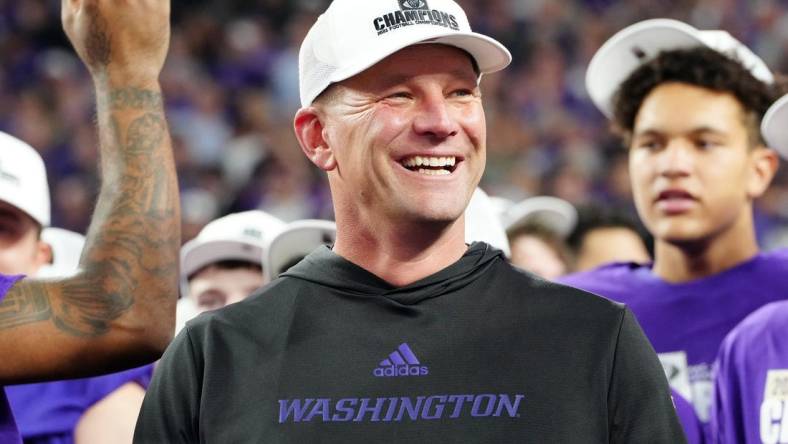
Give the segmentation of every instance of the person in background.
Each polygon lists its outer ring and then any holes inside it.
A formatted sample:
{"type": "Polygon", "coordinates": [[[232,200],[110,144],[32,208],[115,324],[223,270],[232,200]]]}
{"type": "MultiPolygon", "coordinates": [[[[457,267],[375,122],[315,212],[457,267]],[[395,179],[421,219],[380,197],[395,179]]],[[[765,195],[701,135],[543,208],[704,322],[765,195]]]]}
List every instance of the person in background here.
{"type": "MultiPolygon", "coordinates": [[[[788,443],[788,301],[779,301],[768,304],[749,315],[730,332],[722,342],[715,363],[714,398],[711,417],[712,444],[777,444],[788,443]]],[[[770,108],[763,120],[762,131],[769,141],[774,141],[775,146],[788,146],[788,95],[785,95],[770,108]]],[[[772,291],[781,291],[785,287],[773,287],[772,291]]]]}
{"type": "Polygon", "coordinates": [[[280,233],[272,239],[265,253],[264,267],[268,280],[272,281],[298,263],[320,246],[326,246],[330,248],[334,243],[336,238],[336,226],[335,221],[311,219],[289,222],[280,233]]]}
{"type": "Polygon", "coordinates": [[[644,264],[651,262],[651,256],[645,240],[636,222],[624,210],[598,205],[588,205],[578,208],[578,222],[567,238],[567,243],[572,252],[574,272],[587,271],[603,265],[615,262],[631,262],[644,264]]]}
{"type": "MultiPolygon", "coordinates": [[[[40,184],[35,187],[34,195],[22,194],[28,180],[46,181],[43,163],[33,148],[6,134],[0,135],[0,189],[5,201],[0,207],[0,249],[4,251],[2,263],[12,256],[10,274],[0,273],[0,296],[3,312],[0,318],[0,385],[89,376],[130,368],[157,359],[172,337],[177,286],[177,253],[180,240],[177,180],[158,79],[169,45],[169,2],[124,2],[68,0],[61,3],[64,31],[90,72],[95,87],[102,178],[99,196],[77,275],[58,280],[33,279],[34,268],[15,265],[26,256],[37,269],[49,261],[40,244],[40,232],[48,223],[48,208],[41,204],[46,192],[40,184]]],[[[0,443],[16,443],[21,441],[3,391],[0,397],[0,443]]]]}
{"type": "MultiPolygon", "coordinates": [[[[269,243],[282,231],[285,223],[259,209],[224,216],[208,223],[195,238],[186,243],[181,249],[181,298],[178,303],[176,329],[180,330],[189,320],[203,312],[213,310],[241,301],[268,282],[267,276],[264,272],[263,257],[268,251],[269,243]]],[[[129,381],[83,413],[74,430],[74,437],[76,444],[128,443],[132,441],[134,427],[153,369],[152,365],[138,370],[139,380],[129,381]]]]}
{"type": "Polygon", "coordinates": [[[723,337],[748,314],[767,303],[787,297],[775,288],[788,288],[788,251],[759,252],[753,221],[753,202],[766,191],[779,165],[777,149],[788,154],[788,146],[761,130],[761,120],[779,95],[772,73],[760,58],[725,31],[701,31],[676,20],[658,19],[637,23],[617,33],[600,48],[591,61],[586,78],[587,88],[596,105],[618,128],[628,152],[633,195],[639,216],[655,240],[654,263],[618,263],[562,278],[562,282],[626,304],[634,312],[658,354],[673,389],[690,401],[707,429],[713,390],[712,365],[723,337]]]}
{"type": "Polygon", "coordinates": [[[577,210],[568,202],[559,198],[548,196],[539,196],[526,199],[507,208],[501,216],[512,252],[510,261],[513,265],[536,274],[547,279],[553,280],[568,273],[571,269],[572,259],[566,241],[566,236],[571,232],[577,221],[577,210]]]}
{"type": "Polygon", "coordinates": [[[486,124],[479,83],[481,74],[501,70],[511,62],[509,51],[494,39],[472,32],[465,11],[453,0],[334,0],[308,32],[301,47],[299,73],[302,108],[295,114],[294,129],[303,153],[328,176],[338,234],[332,248],[319,248],[250,298],[201,316],[187,324],[162,358],[145,398],[135,432],[134,442],[321,442],[516,442],[524,437],[533,442],[645,442],[678,444],[684,440],[657,357],[628,309],[598,296],[537,278],[508,264],[502,251],[483,242],[466,243],[465,212],[486,165],[486,124]]]}
{"type": "Polygon", "coordinates": [[[242,300],[269,281],[269,275],[263,261],[264,256],[268,253],[270,244],[285,228],[286,224],[279,219],[261,210],[250,210],[221,217],[207,224],[196,237],[185,244],[181,250],[181,298],[178,304],[178,314],[176,324],[176,331],[180,331],[188,320],[205,311],[217,309],[242,300]]]}

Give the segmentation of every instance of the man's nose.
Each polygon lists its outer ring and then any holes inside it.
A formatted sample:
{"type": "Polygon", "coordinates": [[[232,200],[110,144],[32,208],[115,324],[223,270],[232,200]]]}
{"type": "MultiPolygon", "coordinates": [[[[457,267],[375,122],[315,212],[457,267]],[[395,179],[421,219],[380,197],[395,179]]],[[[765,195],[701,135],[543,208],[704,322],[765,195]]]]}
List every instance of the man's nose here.
{"type": "Polygon", "coordinates": [[[694,148],[688,141],[679,139],[680,140],[671,140],[665,148],[660,154],[657,160],[660,174],[667,177],[682,177],[690,174],[694,161],[694,148]]]}
{"type": "Polygon", "coordinates": [[[428,135],[440,139],[444,139],[457,134],[458,130],[458,125],[452,114],[449,103],[442,93],[431,93],[420,99],[419,108],[413,124],[415,131],[419,134],[428,135]]]}

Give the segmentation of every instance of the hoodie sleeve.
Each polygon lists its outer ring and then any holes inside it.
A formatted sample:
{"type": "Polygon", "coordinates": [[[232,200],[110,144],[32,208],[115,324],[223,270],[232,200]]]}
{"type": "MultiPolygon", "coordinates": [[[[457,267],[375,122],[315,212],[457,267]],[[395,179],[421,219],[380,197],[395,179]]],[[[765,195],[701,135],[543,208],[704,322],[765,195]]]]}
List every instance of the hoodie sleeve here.
{"type": "Polygon", "coordinates": [[[687,442],[672,402],[669,387],[661,365],[654,350],[631,312],[627,307],[623,314],[615,349],[614,361],[608,398],[610,443],[629,443],[678,444],[687,442]]]}
{"type": "Polygon", "coordinates": [[[201,361],[193,346],[188,325],[168,347],[156,368],[151,382],[146,393],[135,430],[133,443],[189,443],[200,442],[198,437],[202,380],[201,361]]]}

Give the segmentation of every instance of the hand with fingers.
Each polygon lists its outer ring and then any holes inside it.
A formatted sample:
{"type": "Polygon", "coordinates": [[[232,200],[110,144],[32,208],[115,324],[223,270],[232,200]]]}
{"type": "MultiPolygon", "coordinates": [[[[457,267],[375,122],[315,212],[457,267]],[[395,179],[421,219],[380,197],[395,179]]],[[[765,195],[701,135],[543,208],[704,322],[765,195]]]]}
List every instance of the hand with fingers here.
{"type": "Polygon", "coordinates": [[[62,0],[62,19],[64,29],[75,49],[95,79],[120,77],[136,82],[147,82],[157,78],[163,66],[169,44],[170,30],[170,0],[62,0]]]}

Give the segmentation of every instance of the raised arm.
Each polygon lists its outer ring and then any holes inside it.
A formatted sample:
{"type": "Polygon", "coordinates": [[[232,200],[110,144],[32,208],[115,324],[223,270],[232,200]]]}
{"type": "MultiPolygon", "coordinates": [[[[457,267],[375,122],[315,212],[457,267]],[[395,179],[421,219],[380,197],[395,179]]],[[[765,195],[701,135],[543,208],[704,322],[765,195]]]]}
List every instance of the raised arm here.
{"type": "Polygon", "coordinates": [[[169,43],[170,0],[62,0],[62,19],[66,33],[91,74],[95,87],[100,148],[102,186],[80,264],[81,270],[74,278],[57,281],[21,280],[10,291],[0,306],[0,384],[83,376],[131,367],[157,359],[172,338],[177,291],[180,220],[176,175],[158,80],[169,43]]]}

